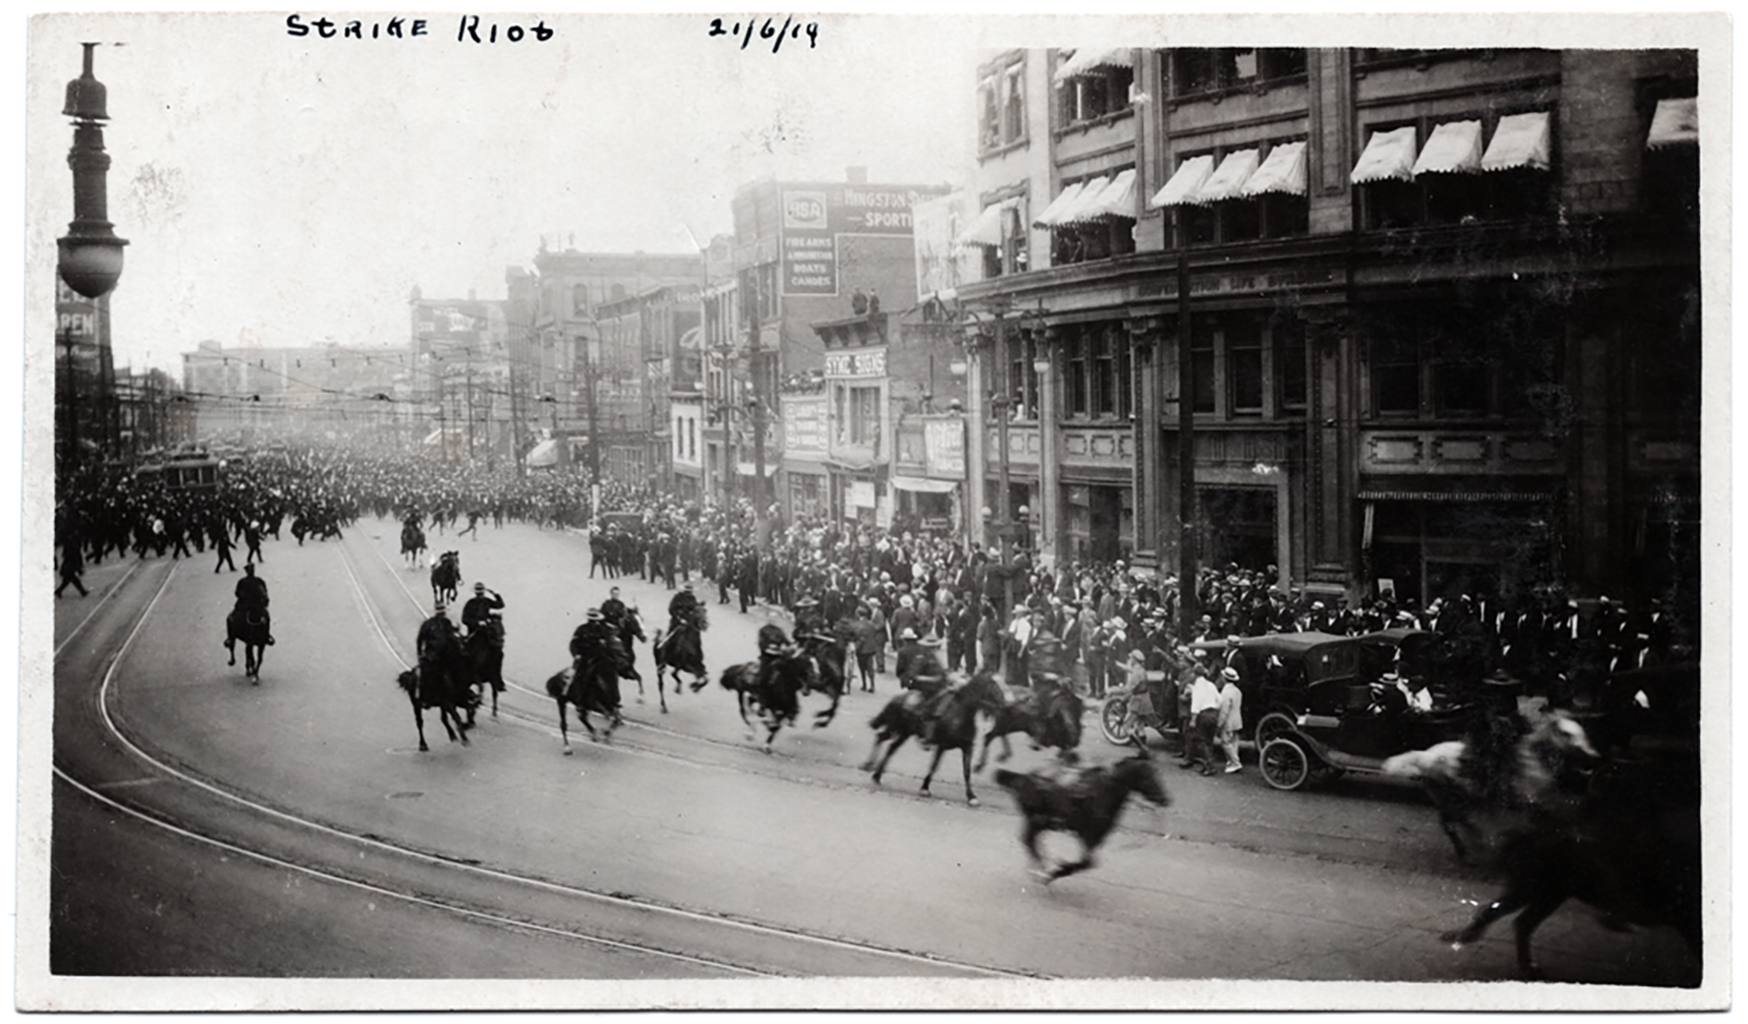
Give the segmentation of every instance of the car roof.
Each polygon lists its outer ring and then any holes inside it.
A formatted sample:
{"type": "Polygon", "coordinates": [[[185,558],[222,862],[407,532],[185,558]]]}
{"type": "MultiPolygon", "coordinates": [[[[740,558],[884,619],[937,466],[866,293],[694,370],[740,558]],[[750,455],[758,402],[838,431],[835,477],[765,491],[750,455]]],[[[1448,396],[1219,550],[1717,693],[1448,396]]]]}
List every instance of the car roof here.
{"type": "MultiPolygon", "coordinates": [[[[1355,638],[1315,631],[1305,632],[1266,634],[1262,636],[1240,638],[1238,647],[1242,650],[1269,653],[1301,653],[1328,643],[1356,643],[1355,638]]],[[[1202,641],[1191,645],[1194,650],[1223,650],[1227,645],[1225,640],[1217,641],[1202,641]]]]}

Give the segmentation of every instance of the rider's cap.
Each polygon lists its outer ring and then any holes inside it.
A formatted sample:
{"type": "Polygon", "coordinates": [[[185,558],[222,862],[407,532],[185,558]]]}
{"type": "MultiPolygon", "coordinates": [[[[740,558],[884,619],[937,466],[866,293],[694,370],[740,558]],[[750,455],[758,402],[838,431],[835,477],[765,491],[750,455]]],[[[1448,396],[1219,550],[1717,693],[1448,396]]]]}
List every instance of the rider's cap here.
{"type": "Polygon", "coordinates": [[[603,619],[603,613],[597,608],[595,609],[590,609],[587,614],[587,620],[594,621],[603,619]]]}
{"type": "Polygon", "coordinates": [[[473,588],[476,593],[484,592],[486,586],[481,582],[476,582],[473,588]]]}

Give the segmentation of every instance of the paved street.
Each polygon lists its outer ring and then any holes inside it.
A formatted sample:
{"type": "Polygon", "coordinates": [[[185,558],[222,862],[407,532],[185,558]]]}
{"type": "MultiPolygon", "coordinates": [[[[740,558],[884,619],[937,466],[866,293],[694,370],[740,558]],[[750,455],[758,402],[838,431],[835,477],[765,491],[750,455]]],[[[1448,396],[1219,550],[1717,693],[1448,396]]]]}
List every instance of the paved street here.
{"type": "MultiPolygon", "coordinates": [[[[54,970],[59,973],[343,977],[705,978],[759,975],[1434,981],[1511,979],[1515,970],[1508,925],[1459,953],[1436,940],[1495,891],[1482,876],[1455,868],[1429,806],[1404,786],[1346,780],[1304,793],[1271,791],[1254,772],[1203,779],[1160,762],[1174,804],[1163,811],[1135,801],[1093,870],[1042,889],[1027,872],[1011,802],[986,773],[974,779],[982,807],[965,806],[955,757],[942,764],[931,799],[915,796],[928,755],[904,749],[880,790],[858,768],[872,738],[865,722],[896,687],[886,675],[876,696],[850,693],[830,727],[783,732],[770,756],[758,751],[719,685],[668,697],[670,713],[626,684],[627,725],[606,745],[573,735],[574,756],[564,756],[542,680],[566,663],[569,632],[615,583],[651,627],[664,622],[668,590],[642,581],[590,579],[583,538],[516,524],[460,540],[432,535],[433,548],[460,550],[465,588],[480,579],[506,599],[508,693],[463,747],[427,720],[432,751],[420,755],[410,709],[394,682],[431,600],[425,573],[399,561],[394,524],[365,519],[338,542],[269,542],[261,574],[271,583],[277,640],[254,687],[219,646],[236,574],[212,572],[209,558],[94,566],[91,597],[57,604],[54,970]]],[[[1543,967],[1556,980],[1668,985],[1695,970],[1673,933],[1607,931],[1576,905],[1558,912],[1536,936],[1543,967]]],[[[711,672],[756,656],[753,635],[770,611],[743,614],[700,584],[712,617],[705,648],[711,672]]],[[[1090,727],[1082,752],[1095,763],[1123,757],[1090,727]]],[[[1040,763],[1021,739],[1014,763],[1040,763]]],[[[647,645],[638,666],[653,678],[647,645]]]]}

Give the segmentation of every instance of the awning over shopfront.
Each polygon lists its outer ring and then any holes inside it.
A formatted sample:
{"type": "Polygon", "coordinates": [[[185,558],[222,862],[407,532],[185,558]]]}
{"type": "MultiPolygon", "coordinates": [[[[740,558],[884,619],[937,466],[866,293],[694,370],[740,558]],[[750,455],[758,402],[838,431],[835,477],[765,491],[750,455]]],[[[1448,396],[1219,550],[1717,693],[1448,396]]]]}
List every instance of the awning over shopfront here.
{"type": "Polygon", "coordinates": [[[1246,198],[1272,193],[1278,193],[1302,197],[1307,194],[1306,142],[1301,141],[1275,146],[1243,187],[1242,193],[1246,198]]]}
{"type": "Polygon", "coordinates": [[[1003,222],[1007,212],[1018,205],[1018,197],[999,201],[986,207],[970,225],[954,239],[954,244],[959,246],[976,245],[999,248],[1003,240],[1003,222]]]}
{"type": "Polygon", "coordinates": [[[1646,144],[1646,149],[1659,149],[1667,146],[1697,144],[1699,140],[1698,128],[1697,97],[1659,100],[1654,112],[1646,144]]]}
{"type": "Polygon", "coordinates": [[[1201,205],[1239,197],[1245,184],[1258,168],[1260,161],[1259,149],[1252,148],[1231,152],[1223,159],[1219,167],[1189,201],[1201,205]]]}
{"type": "Polygon", "coordinates": [[[1387,180],[1412,181],[1416,152],[1416,130],[1414,126],[1407,126],[1389,131],[1373,133],[1350,176],[1352,184],[1363,184],[1387,180]]]}
{"type": "Polygon", "coordinates": [[[435,429],[424,438],[422,443],[425,445],[434,445],[439,443],[442,435],[442,428],[435,429]]]}
{"type": "Polygon", "coordinates": [[[1130,48],[1084,48],[1074,52],[1072,56],[1059,67],[1052,78],[1056,85],[1064,85],[1073,78],[1106,68],[1133,67],[1133,54],[1130,48]]]}
{"type": "Polygon", "coordinates": [[[556,465],[559,459],[559,442],[552,440],[542,440],[530,452],[526,460],[526,464],[531,467],[546,467],[556,465]]]}
{"type": "Polygon", "coordinates": [[[1411,174],[1415,176],[1425,173],[1479,173],[1482,163],[1482,123],[1476,119],[1440,124],[1436,126],[1413,166],[1411,174]]]}
{"type": "Polygon", "coordinates": [[[951,493],[959,485],[956,481],[896,475],[889,477],[889,484],[893,489],[922,493],[931,493],[940,494],[951,493]]]}
{"type": "MultiPolygon", "coordinates": [[[[741,462],[737,464],[738,473],[743,476],[757,476],[755,463],[741,462]]],[[[770,477],[775,475],[779,467],[774,461],[765,465],[765,476],[770,477]]]]}
{"type": "Polygon", "coordinates": [[[1056,226],[1061,215],[1071,209],[1081,196],[1086,183],[1074,183],[1064,188],[1059,194],[1034,221],[1034,226],[1048,228],[1056,226]]]}
{"type": "Polygon", "coordinates": [[[1150,207],[1157,208],[1179,205],[1189,202],[1213,172],[1213,157],[1209,155],[1200,155],[1185,160],[1167,183],[1150,201],[1150,207]]]}
{"type": "Polygon", "coordinates": [[[1127,169],[1108,179],[1099,179],[1103,184],[1095,193],[1090,187],[1084,191],[1080,200],[1058,223],[1063,225],[1095,223],[1115,219],[1134,219],[1135,170],[1127,169]]]}
{"type": "Polygon", "coordinates": [[[1491,172],[1524,168],[1545,171],[1550,169],[1551,139],[1550,117],[1546,111],[1508,115],[1501,118],[1481,163],[1483,171],[1491,172]]]}

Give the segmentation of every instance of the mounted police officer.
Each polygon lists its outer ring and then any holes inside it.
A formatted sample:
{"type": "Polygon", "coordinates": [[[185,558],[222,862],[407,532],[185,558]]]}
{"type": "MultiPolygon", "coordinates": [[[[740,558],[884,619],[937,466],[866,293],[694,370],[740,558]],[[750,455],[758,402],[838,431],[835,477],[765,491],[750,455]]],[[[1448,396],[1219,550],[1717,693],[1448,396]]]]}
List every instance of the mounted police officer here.
{"type": "Polygon", "coordinates": [[[501,619],[497,628],[490,625],[496,617],[494,613],[504,608],[506,604],[498,593],[490,590],[481,582],[475,582],[473,589],[475,595],[464,604],[462,615],[462,624],[468,635],[472,635],[482,629],[501,628],[501,619]]]}

